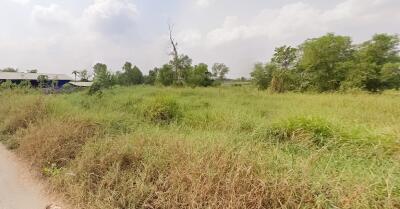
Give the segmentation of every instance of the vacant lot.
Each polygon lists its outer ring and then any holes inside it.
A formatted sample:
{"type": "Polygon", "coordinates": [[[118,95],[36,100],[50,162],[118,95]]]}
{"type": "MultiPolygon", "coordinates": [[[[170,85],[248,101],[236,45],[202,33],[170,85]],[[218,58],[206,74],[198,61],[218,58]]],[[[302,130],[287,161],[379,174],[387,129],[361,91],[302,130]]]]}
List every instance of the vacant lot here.
{"type": "Polygon", "coordinates": [[[65,95],[42,95],[38,92],[4,91],[0,93],[0,122],[1,140],[17,153],[30,161],[52,184],[55,190],[66,195],[69,200],[79,208],[400,208],[400,96],[395,93],[379,95],[357,94],[290,94],[273,95],[247,87],[192,88],[172,88],[137,87],[133,88],[114,88],[92,96],[82,92],[65,95]]]}

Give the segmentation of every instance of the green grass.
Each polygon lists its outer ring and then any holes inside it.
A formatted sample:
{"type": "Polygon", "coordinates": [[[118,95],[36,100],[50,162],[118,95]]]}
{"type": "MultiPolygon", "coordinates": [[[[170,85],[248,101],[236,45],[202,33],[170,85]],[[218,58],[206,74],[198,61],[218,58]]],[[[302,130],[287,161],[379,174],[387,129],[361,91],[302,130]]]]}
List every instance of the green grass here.
{"type": "Polygon", "coordinates": [[[55,190],[63,194],[78,208],[400,208],[400,98],[397,92],[376,95],[360,93],[348,94],[270,94],[256,90],[248,86],[231,86],[215,88],[164,88],[150,87],[114,88],[90,97],[84,91],[71,94],[43,96],[36,92],[0,91],[0,138],[35,165],[51,183],[55,190]]]}

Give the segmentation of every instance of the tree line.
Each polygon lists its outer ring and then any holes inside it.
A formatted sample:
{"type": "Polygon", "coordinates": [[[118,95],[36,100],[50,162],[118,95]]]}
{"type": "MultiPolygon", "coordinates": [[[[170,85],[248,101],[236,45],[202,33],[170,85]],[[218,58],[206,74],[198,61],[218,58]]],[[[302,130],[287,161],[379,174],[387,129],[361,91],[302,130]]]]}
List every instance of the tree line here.
{"type": "Polygon", "coordinates": [[[321,92],[357,89],[366,90],[372,92],[378,92],[387,89],[400,89],[400,74],[399,35],[377,34],[372,37],[372,39],[360,44],[353,44],[351,38],[347,36],[336,35],[331,32],[321,37],[309,39],[297,47],[283,46],[276,48],[272,58],[268,63],[256,63],[251,74],[252,79],[257,87],[261,90],[269,89],[273,92],[298,91],[314,91],[321,92]]]}
{"type": "Polygon", "coordinates": [[[225,79],[225,75],[229,72],[229,68],[224,63],[215,63],[212,67],[211,73],[209,70],[207,64],[201,63],[196,65],[192,65],[192,60],[186,55],[178,57],[179,66],[175,66],[172,64],[178,60],[172,60],[168,63],[149,71],[148,75],[144,75],[138,67],[129,62],[125,63],[120,71],[113,73],[109,70],[106,64],[98,63],[93,67],[94,74],[93,83],[89,93],[93,93],[103,89],[111,87],[115,85],[125,86],[129,86],[145,84],[150,85],[175,86],[186,86],[195,87],[200,86],[205,87],[214,85],[218,85],[225,79]]]}
{"type": "Polygon", "coordinates": [[[148,75],[143,75],[139,68],[128,61],[122,66],[122,71],[118,71],[114,74],[110,72],[105,64],[98,63],[93,67],[94,71],[94,75],[93,84],[90,89],[89,93],[93,93],[99,91],[104,88],[108,88],[114,85],[118,85],[127,86],[143,84],[151,85],[176,86],[189,86],[193,87],[200,86],[205,87],[219,84],[224,80],[225,76],[229,71],[229,69],[224,63],[216,63],[212,66],[211,73],[206,63],[200,63],[194,66],[191,58],[189,56],[179,53],[178,48],[178,43],[173,39],[172,28],[170,25],[169,30],[169,37],[171,45],[171,60],[167,63],[160,67],[157,67],[149,71],[148,75]]]}

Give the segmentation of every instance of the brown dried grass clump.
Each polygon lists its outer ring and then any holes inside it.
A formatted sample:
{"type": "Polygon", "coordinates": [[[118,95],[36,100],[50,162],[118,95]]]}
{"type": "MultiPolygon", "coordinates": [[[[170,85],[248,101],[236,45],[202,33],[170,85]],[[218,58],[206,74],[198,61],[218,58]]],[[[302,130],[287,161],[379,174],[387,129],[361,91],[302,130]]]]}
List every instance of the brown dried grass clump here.
{"type": "Polygon", "coordinates": [[[16,107],[12,107],[5,120],[1,129],[3,134],[12,134],[16,133],[20,129],[26,129],[29,125],[37,122],[47,116],[48,110],[46,103],[43,100],[43,98],[35,98],[31,103],[27,103],[20,107],[21,106],[16,107]]]}
{"type": "Polygon", "coordinates": [[[19,146],[18,152],[27,159],[31,160],[33,164],[41,167],[42,168],[50,166],[58,168],[64,167],[66,165],[78,154],[82,147],[87,141],[87,140],[95,135],[98,128],[95,124],[87,120],[71,119],[65,119],[61,120],[56,120],[44,121],[39,124],[29,127],[26,131],[19,133],[15,136],[19,146]]]}
{"type": "Polygon", "coordinates": [[[65,173],[56,179],[56,185],[63,193],[67,194],[71,200],[85,208],[188,208],[274,208],[308,206],[312,205],[312,196],[308,184],[300,180],[283,176],[265,176],[261,174],[261,168],[255,163],[248,160],[242,155],[223,147],[204,148],[204,149],[195,148],[186,142],[173,139],[117,139],[96,141],[85,146],[81,153],[74,161],[68,169],[69,174],[65,173]]]}

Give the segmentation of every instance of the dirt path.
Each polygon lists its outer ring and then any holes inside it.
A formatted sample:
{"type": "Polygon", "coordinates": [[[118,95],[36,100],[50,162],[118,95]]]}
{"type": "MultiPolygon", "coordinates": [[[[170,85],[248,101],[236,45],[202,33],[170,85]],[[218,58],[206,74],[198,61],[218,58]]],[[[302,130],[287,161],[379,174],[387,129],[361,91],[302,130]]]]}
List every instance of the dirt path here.
{"type": "Polygon", "coordinates": [[[30,173],[30,171],[23,166],[17,158],[10,151],[6,150],[4,146],[0,144],[0,209],[45,209],[52,201],[47,196],[42,185],[35,180],[30,173]]]}

